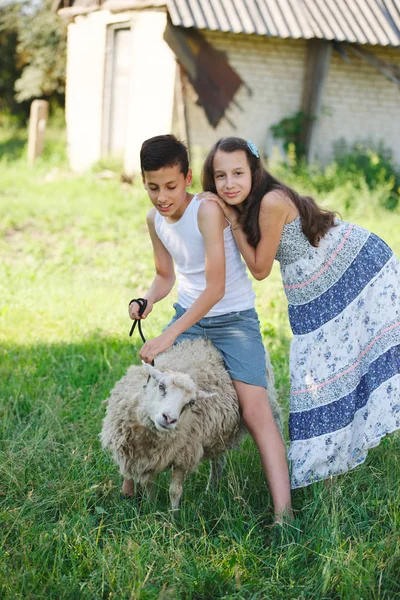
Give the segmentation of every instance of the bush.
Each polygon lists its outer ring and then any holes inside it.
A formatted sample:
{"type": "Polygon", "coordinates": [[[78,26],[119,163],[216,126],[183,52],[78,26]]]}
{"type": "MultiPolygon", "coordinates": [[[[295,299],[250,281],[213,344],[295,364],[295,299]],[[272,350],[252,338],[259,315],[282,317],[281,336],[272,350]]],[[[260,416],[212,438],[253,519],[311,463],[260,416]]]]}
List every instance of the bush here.
{"type": "Polygon", "coordinates": [[[284,181],[302,193],[313,195],[319,202],[333,209],[347,211],[357,210],[361,197],[363,202],[363,207],[367,203],[370,208],[394,210],[399,206],[400,192],[400,172],[393,162],[391,151],[382,145],[374,148],[372,144],[367,142],[358,142],[350,147],[342,140],[334,145],[334,160],[324,167],[318,164],[307,164],[303,159],[299,159],[293,144],[288,148],[287,161],[284,165],[271,166],[271,170],[275,173],[284,181]]]}
{"type": "Polygon", "coordinates": [[[357,143],[349,147],[345,141],[341,140],[334,145],[335,160],[340,170],[347,174],[348,178],[354,179],[364,180],[370,190],[375,190],[382,187],[387,189],[388,193],[385,203],[385,207],[389,209],[395,209],[399,202],[400,192],[400,171],[395,166],[393,160],[391,151],[382,144],[380,144],[375,148],[372,144],[367,141],[357,143]]]}

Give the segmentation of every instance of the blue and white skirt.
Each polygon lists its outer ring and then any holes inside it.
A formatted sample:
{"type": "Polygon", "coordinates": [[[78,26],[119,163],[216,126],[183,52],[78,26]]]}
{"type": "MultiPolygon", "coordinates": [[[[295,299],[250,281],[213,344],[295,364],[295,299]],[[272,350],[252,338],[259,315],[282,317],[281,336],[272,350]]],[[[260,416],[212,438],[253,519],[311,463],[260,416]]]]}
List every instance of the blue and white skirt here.
{"type": "Polygon", "coordinates": [[[344,240],[319,270],[310,276],[299,267],[283,272],[285,288],[289,302],[289,317],[294,336],[290,354],[291,387],[289,429],[291,443],[289,453],[292,471],[291,480],[292,488],[303,487],[322,479],[348,471],[365,461],[368,449],[378,445],[383,436],[400,428],[400,274],[399,261],[392,251],[379,237],[356,226],[344,223],[331,231],[334,236],[344,235],[344,240]]]}

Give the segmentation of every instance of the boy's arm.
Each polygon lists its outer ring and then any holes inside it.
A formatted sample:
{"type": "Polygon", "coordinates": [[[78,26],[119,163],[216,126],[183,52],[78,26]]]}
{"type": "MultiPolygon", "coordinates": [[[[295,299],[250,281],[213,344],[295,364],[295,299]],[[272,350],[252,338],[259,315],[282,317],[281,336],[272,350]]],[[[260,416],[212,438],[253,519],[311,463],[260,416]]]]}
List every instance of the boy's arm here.
{"type": "Polygon", "coordinates": [[[174,342],[177,337],[206,315],[217,302],[222,299],[225,293],[225,267],[224,229],[226,222],[222,211],[214,202],[203,201],[198,214],[198,220],[199,228],[204,240],[205,250],[205,271],[206,287],[189,309],[159,336],[149,341],[141,348],[140,355],[143,361],[150,363],[160,353],[168,349],[174,342]]]}
{"type": "Polygon", "coordinates": [[[150,288],[145,297],[148,301],[147,307],[142,316],[139,316],[139,306],[136,302],[129,305],[129,314],[132,319],[141,319],[146,318],[151,311],[154,303],[157,302],[167,296],[173,287],[175,280],[175,275],[173,261],[171,256],[156,234],[154,221],[156,212],[156,209],[151,209],[147,215],[146,220],[153,248],[153,252],[156,274],[150,288]]]}

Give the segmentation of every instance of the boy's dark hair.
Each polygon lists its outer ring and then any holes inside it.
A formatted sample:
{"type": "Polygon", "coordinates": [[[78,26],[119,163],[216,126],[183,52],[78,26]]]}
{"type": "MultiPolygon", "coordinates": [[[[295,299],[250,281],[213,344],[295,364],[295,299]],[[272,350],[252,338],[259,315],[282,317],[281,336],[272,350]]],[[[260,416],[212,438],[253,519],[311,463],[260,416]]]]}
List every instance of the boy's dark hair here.
{"type": "Polygon", "coordinates": [[[142,177],[145,171],[156,171],[163,168],[178,165],[185,178],[189,170],[189,161],[187,148],[184,143],[179,140],[172,134],[154,136],[143,142],[140,153],[140,160],[142,177]]]}

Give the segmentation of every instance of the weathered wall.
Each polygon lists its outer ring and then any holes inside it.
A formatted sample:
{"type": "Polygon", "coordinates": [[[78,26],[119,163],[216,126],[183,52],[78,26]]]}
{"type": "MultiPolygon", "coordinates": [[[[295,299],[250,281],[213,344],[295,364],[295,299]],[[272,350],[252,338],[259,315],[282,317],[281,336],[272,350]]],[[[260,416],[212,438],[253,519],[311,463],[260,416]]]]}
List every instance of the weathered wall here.
{"type": "Polygon", "coordinates": [[[107,25],[113,22],[130,21],[131,17],[128,13],[118,17],[112,15],[106,11],[99,11],[86,16],[78,17],[68,28],[67,76],[66,95],[66,115],[68,152],[71,168],[77,171],[83,171],[101,158],[103,115],[103,102],[107,25]]]}
{"type": "Polygon", "coordinates": [[[128,132],[125,159],[125,169],[128,174],[140,170],[139,155],[141,145],[144,140],[155,135],[164,134],[171,131],[172,127],[176,64],[175,56],[163,39],[163,35],[167,21],[167,13],[160,11],[143,11],[136,14],[133,32],[133,51],[130,119],[128,125],[128,132]]]}
{"type": "MultiPolygon", "coordinates": [[[[266,155],[270,154],[273,142],[269,128],[285,117],[294,115],[301,107],[307,52],[307,42],[303,40],[285,40],[230,34],[208,33],[206,37],[217,48],[227,53],[230,62],[254,93],[251,97],[242,86],[235,98],[243,111],[233,105],[226,114],[234,124],[235,130],[224,118],[215,131],[208,123],[202,109],[195,104],[196,94],[189,84],[188,103],[189,130],[192,144],[207,149],[221,136],[236,135],[252,139],[266,155]]],[[[400,88],[355,55],[349,54],[351,61],[348,65],[337,53],[333,51],[322,104],[322,114],[317,128],[316,157],[325,163],[332,157],[333,143],[342,138],[351,143],[361,139],[371,138],[376,144],[381,140],[392,149],[396,161],[400,164],[400,88]]],[[[387,61],[400,65],[400,49],[365,47],[368,51],[387,61]]]]}
{"type": "MultiPolygon", "coordinates": [[[[331,157],[333,144],[340,138],[344,138],[349,144],[359,140],[371,139],[376,143],[382,142],[392,150],[396,162],[400,165],[400,87],[396,85],[363,60],[349,52],[350,64],[346,63],[336,52],[332,54],[330,67],[326,83],[322,114],[318,127],[316,148],[317,154],[324,163],[331,157]]],[[[400,49],[366,47],[367,51],[388,62],[396,64],[400,67],[400,49]]]]}
{"type": "Polygon", "coordinates": [[[131,173],[138,169],[139,152],[142,141],[151,136],[170,131],[172,127],[172,119],[176,62],[173,54],[162,38],[166,23],[166,13],[162,11],[125,12],[115,15],[104,9],[78,18],[68,26],[68,40],[66,111],[68,151],[71,166],[74,170],[82,171],[88,168],[102,157],[102,141],[104,121],[103,113],[107,34],[108,25],[120,23],[132,23],[132,66],[130,80],[129,103],[129,113],[126,125],[127,129],[124,163],[126,172],[131,173]]]}
{"type": "MultiPolygon", "coordinates": [[[[66,115],[68,130],[68,148],[71,166],[76,170],[84,170],[101,158],[104,121],[103,109],[107,32],[107,27],[114,23],[132,23],[132,71],[129,96],[129,111],[124,162],[127,173],[138,171],[139,152],[142,141],[153,135],[179,129],[173,121],[174,107],[175,57],[163,39],[163,33],[166,23],[166,13],[161,10],[124,12],[114,15],[104,9],[78,18],[69,26],[68,49],[66,115]]],[[[189,84],[187,100],[188,130],[192,146],[207,150],[220,136],[237,135],[251,139],[266,156],[271,154],[273,143],[270,127],[285,117],[294,115],[301,107],[307,55],[307,42],[303,40],[288,40],[208,32],[206,37],[215,47],[227,53],[230,62],[251,90],[251,96],[243,85],[235,97],[238,107],[233,103],[215,131],[208,123],[202,108],[196,105],[196,94],[189,84]]],[[[317,127],[316,156],[325,163],[332,157],[333,144],[341,138],[350,143],[368,138],[377,143],[382,140],[393,152],[396,161],[400,164],[400,89],[370,66],[352,54],[348,64],[334,51],[331,61],[322,103],[323,111],[317,127]]],[[[399,49],[366,47],[368,51],[387,61],[400,65],[400,53],[399,49]]]]}
{"type": "Polygon", "coordinates": [[[189,85],[187,107],[190,137],[192,145],[207,148],[215,141],[222,136],[236,135],[251,139],[263,153],[269,154],[272,142],[269,126],[298,111],[301,103],[307,46],[304,40],[292,41],[241,35],[208,33],[206,37],[210,43],[227,54],[230,63],[251,90],[252,95],[242,86],[235,97],[238,107],[232,104],[226,114],[235,128],[224,117],[215,130],[208,124],[203,109],[195,104],[196,96],[194,89],[189,85]]]}

